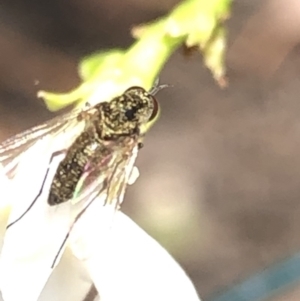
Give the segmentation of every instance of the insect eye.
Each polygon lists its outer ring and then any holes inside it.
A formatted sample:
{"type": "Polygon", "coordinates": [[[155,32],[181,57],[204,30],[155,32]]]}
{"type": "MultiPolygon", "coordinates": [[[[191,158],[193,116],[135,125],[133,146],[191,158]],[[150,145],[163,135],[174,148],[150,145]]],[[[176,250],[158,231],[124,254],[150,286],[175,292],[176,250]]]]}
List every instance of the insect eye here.
{"type": "Polygon", "coordinates": [[[151,121],[155,119],[155,118],[158,114],[159,110],[159,106],[158,102],[155,97],[152,96],[153,106],[153,110],[151,115],[149,119],[149,121],[151,121]]]}
{"type": "Polygon", "coordinates": [[[136,108],[133,108],[126,110],[125,115],[128,120],[131,121],[135,118],[135,113],[136,115],[137,110],[136,108]]]}

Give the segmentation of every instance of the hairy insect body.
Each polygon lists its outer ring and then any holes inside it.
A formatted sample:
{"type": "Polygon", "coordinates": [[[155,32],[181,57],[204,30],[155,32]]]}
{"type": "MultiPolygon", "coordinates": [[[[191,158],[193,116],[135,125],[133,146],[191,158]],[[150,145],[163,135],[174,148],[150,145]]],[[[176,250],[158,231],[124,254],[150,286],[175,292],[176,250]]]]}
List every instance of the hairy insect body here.
{"type": "Polygon", "coordinates": [[[116,150],[121,153],[126,153],[126,149],[132,149],[133,144],[139,145],[142,137],[140,130],[141,126],[148,122],[157,111],[155,110],[156,100],[142,88],[134,87],[129,89],[122,95],[114,99],[110,102],[101,103],[78,116],[78,120],[86,120],[86,129],[80,134],[69,148],[65,157],[59,165],[51,185],[48,201],[49,205],[55,205],[65,202],[74,198],[80,181],[84,174],[95,168],[100,168],[104,174],[106,165],[116,150]]]}

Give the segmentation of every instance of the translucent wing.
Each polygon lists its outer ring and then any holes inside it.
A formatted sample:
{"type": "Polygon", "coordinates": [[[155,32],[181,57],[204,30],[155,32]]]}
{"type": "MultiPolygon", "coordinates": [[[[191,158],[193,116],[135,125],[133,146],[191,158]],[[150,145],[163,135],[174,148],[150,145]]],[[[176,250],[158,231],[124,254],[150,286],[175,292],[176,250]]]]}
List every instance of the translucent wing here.
{"type": "Polygon", "coordinates": [[[20,156],[23,153],[38,140],[44,136],[51,134],[56,135],[65,131],[67,131],[67,128],[74,127],[78,123],[77,118],[82,111],[81,109],[76,109],[60,116],[54,118],[42,124],[25,131],[10,138],[6,140],[0,144],[0,164],[4,169],[5,174],[8,174],[15,168],[19,161],[20,156]]]}
{"type": "Polygon", "coordinates": [[[43,139],[37,143],[44,147],[39,150],[35,147],[26,152],[27,159],[21,161],[20,171],[14,181],[17,181],[18,188],[11,197],[16,200],[9,222],[12,226],[9,227],[6,234],[0,262],[0,283],[3,296],[9,300],[18,300],[21,296],[27,300],[36,301],[53,268],[59,261],[73,226],[80,222],[82,217],[87,210],[93,210],[91,204],[113,205],[114,211],[122,201],[125,191],[137,154],[137,139],[129,138],[126,143],[114,144],[112,152],[108,155],[105,160],[97,164],[93,164],[92,168],[88,169],[78,189],[78,196],[70,202],[63,203],[57,206],[50,206],[46,203],[51,183],[58,165],[63,156],[57,156],[46,171],[48,164],[42,156],[37,156],[40,151],[47,151],[52,141],[45,142],[52,139],[43,139]],[[23,218],[14,223],[34,200],[34,204],[23,218]],[[36,155],[38,160],[32,169],[31,159],[36,155]],[[26,175],[30,169],[30,178],[26,175]],[[18,290],[14,289],[17,285],[18,290]]]}
{"type": "MultiPolygon", "coordinates": [[[[114,150],[114,152],[106,156],[105,160],[95,165],[85,173],[79,188],[78,196],[71,200],[72,205],[71,216],[72,223],[68,232],[53,262],[53,266],[57,264],[57,259],[64,248],[67,240],[73,228],[84,214],[88,210],[94,210],[93,205],[99,210],[99,206],[102,206],[105,211],[105,216],[101,215],[101,217],[104,221],[104,226],[107,230],[111,227],[115,212],[119,209],[124,197],[126,189],[131,177],[138,151],[138,142],[136,138],[128,138],[122,146],[117,142],[118,149],[114,150]],[[105,165],[102,164],[105,161],[105,165]]],[[[99,218],[101,213],[99,212],[99,218]]]]}
{"type": "MultiPolygon", "coordinates": [[[[69,238],[71,231],[87,210],[92,209],[91,204],[108,205],[115,211],[123,199],[126,187],[131,174],[137,153],[138,137],[123,137],[109,141],[103,141],[103,145],[95,149],[95,158],[87,165],[82,178],[76,189],[76,196],[71,200],[57,206],[49,206],[48,201],[49,191],[58,166],[66,154],[62,151],[67,149],[77,136],[79,131],[84,129],[88,118],[77,118],[80,111],[73,111],[16,136],[0,144],[0,163],[4,168],[6,175],[18,164],[18,171],[7,194],[2,197],[11,200],[12,207],[0,260],[0,289],[4,298],[8,300],[19,300],[20,298],[33,301],[37,299],[52,270],[56,266],[69,238]],[[104,147],[107,152],[102,152],[104,147]],[[40,144],[42,148],[38,148],[40,144]]],[[[93,108],[86,110],[88,117],[93,113],[93,108]]]]}
{"type": "Polygon", "coordinates": [[[115,205],[117,208],[119,204],[117,200],[122,193],[126,186],[134,165],[138,150],[138,141],[137,137],[122,137],[117,140],[102,143],[105,144],[95,150],[94,159],[88,165],[81,179],[76,188],[76,193],[75,197],[72,201],[73,204],[80,202],[87,197],[92,198],[92,196],[96,197],[104,191],[107,195],[105,202],[105,204],[115,205]],[[106,153],[103,157],[102,153],[106,153]],[[101,154],[97,154],[98,151],[101,154]]]}
{"type": "MultiPolygon", "coordinates": [[[[51,266],[54,258],[64,238],[68,232],[70,227],[70,203],[63,204],[59,206],[50,207],[47,202],[50,186],[58,165],[64,154],[55,158],[49,167],[49,163],[52,151],[57,147],[49,135],[38,141],[34,146],[24,153],[24,157],[20,161],[18,167],[18,171],[11,183],[10,188],[5,195],[2,195],[1,199],[8,199],[11,206],[11,210],[0,259],[0,287],[4,300],[17,300],[21,299],[33,301],[37,299],[52,270],[51,266]],[[18,290],[15,289],[14,285],[18,285],[18,290]]],[[[63,141],[58,142],[60,145],[63,141]]]]}

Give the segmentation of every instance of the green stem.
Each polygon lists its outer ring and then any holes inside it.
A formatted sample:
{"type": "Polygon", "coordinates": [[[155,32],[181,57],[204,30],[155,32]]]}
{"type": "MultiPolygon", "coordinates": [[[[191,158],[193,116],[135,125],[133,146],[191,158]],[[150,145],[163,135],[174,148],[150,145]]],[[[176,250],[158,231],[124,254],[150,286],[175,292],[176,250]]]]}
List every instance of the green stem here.
{"type": "Polygon", "coordinates": [[[197,46],[199,50],[204,51],[204,61],[207,67],[211,69],[216,80],[220,83],[224,77],[223,55],[224,55],[226,31],[218,25],[229,15],[229,6],[232,0],[185,0],[176,7],[168,15],[149,24],[137,27],[132,31],[138,40],[127,50],[113,49],[93,55],[81,61],[79,67],[79,72],[82,78],[82,84],[68,94],[56,94],[43,91],[38,92],[38,96],[44,98],[49,109],[56,110],[76,102],[88,102],[92,105],[103,101],[107,101],[117,95],[121,94],[131,86],[141,86],[148,90],[153,84],[167,60],[178,47],[184,43],[189,47],[197,46]]]}

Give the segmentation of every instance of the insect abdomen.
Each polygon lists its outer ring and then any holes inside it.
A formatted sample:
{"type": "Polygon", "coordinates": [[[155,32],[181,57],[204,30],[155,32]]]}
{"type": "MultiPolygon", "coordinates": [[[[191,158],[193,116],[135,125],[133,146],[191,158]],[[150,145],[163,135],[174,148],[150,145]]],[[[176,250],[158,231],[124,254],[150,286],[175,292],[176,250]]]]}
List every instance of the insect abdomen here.
{"type": "Polygon", "coordinates": [[[52,182],[48,199],[48,205],[56,205],[67,201],[72,199],[77,185],[85,170],[85,168],[94,153],[95,147],[95,143],[97,143],[96,137],[87,131],[85,131],[79,136],[71,146],[68,151],[66,156],[60,163],[57,169],[56,173],[52,182]]]}

